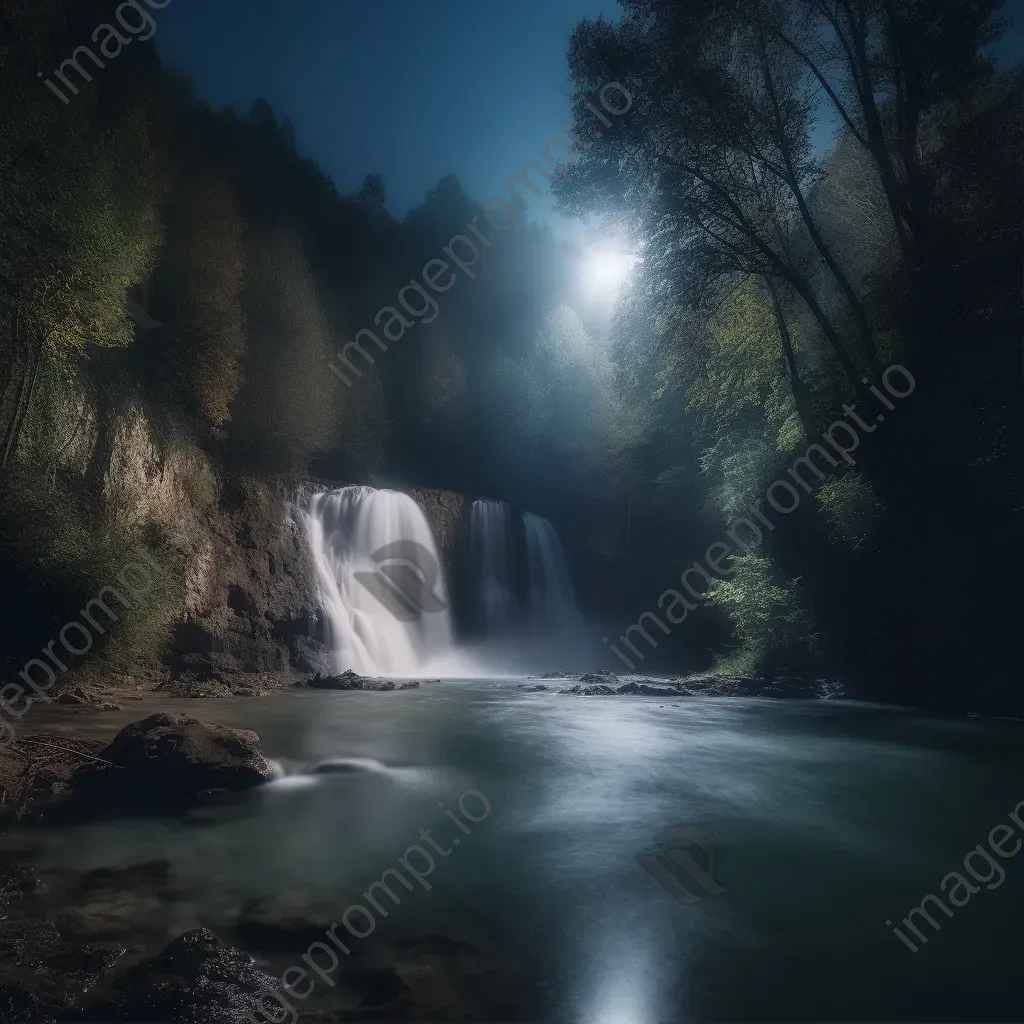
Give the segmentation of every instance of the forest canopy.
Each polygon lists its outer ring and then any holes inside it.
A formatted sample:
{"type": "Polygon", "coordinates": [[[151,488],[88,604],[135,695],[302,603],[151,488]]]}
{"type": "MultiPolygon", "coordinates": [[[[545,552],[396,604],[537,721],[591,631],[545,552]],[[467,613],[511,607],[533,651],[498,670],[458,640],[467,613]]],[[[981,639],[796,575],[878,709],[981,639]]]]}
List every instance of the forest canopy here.
{"type": "MultiPolygon", "coordinates": [[[[747,672],[833,669],[869,675],[912,696],[949,691],[980,652],[951,652],[935,636],[974,635],[997,680],[1007,676],[1020,599],[997,586],[978,592],[987,553],[998,550],[1015,580],[1021,510],[1020,437],[1021,67],[996,63],[990,48],[1005,29],[994,1],[848,0],[624,0],[621,21],[582,21],[569,43],[575,127],[572,171],[550,182],[562,210],[627,236],[634,269],[609,318],[596,317],[580,295],[578,250],[521,214],[464,282],[345,386],[329,365],[483,206],[449,173],[401,221],[387,212],[387,182],[372,170],[350,195],[298,150],[291,120],[261,99],[246,113],[211,109],[140,41],[62,104],[38,81],[37,68],[57,66],[107,11],[105,4],[17,0],[4,9],[0,51],[5,82],[0,137],[0,469],[5,488],[2,563],[31,597],[11,627],[12,637],[101,585],[112,559],[148,530],[170,552],[181,539],[125,482],[131,476],[172,474],[178,500],[202,515],[229,479],[257,479],[292,488],[306,479],[439,487],[539,510],[563,526],[589,615],[625,628],[845,411],[871,401],[888,365],[911,371],[917,390],[770,533],[757,553],[737,555],[708,601],[659,652],[691,665],[732,664],[747,672]],[[609,81],[629,90],[629,111],[598,133],[589,105],[609,81]]],[[[172,593],[143,633],[157,651],[182,608],[172,593]]]]}

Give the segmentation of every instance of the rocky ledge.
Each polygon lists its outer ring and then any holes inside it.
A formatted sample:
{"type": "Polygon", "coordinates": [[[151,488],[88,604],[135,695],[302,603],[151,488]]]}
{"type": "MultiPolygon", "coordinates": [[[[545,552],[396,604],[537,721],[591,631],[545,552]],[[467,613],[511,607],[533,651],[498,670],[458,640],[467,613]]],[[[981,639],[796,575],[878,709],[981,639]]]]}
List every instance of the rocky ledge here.
{"type": "MultiPolygon", "coordinates": [[[[850,696],[847,685],[840,680],[803,678],[786,676],[760,677],[729,676],[717,673],[697,673],[679,677],[627,677],[625,682],[617,674],[607,670],[575,676],[562,673],[548,673],[538,678],[568,681],[577,680],[573,685],[555,692],[567,695],[590,696],[607,696],[622,695],[664,697],[736,696],[799,699],[835,699],[850,696]]],[[[521,688],[533,693],[550,689],[543,684],[522,684],[521,688]]]]}
{"type": "Polygon", "coordinates": [[[318,672],[311,677],[294,684],[297,686],[318,689],[341,690],[389,691],[414,689],[422,684],[418,681],[406,681],[398,682],[388,679],[364,677],[351,670],[347,670],[338,675],[325,675],[318,672]]]}

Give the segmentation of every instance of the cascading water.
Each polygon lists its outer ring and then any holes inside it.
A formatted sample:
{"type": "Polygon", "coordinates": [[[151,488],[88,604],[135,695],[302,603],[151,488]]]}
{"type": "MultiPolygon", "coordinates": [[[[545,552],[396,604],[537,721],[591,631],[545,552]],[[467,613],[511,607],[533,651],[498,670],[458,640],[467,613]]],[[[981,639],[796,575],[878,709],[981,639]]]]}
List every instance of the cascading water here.
{"type": "Polygon", "coordinates": [[[508,634],[515,619],[518,609],[513,590],[513,576],[512,517],[510,507],[504,502],[488,499],[478,499],[473,502],[470,515],[470,551],[475,581],[475,607],[480,629],[488,638],[508,634]]]}
{"type": "Polygon", "coordinates": [[[416,501],[400,492],[355,486],[312,495],[307,512],[308,534],[319,581],[321,602],[326,615],[327,645],[333,650],[338,672],[347,669],[373,675],[403,675],[416,673],[428,660],[448,653],[452,642],[451,621],[441,565],[431,528],[416,501]]]}
{"type": "Polygon", "coordinates": [[[554,526],[548,520],[530,513],[516,514],[503,502],[482,498],[473,502],[470,517],[470,553],[472,561],[472,609],[475,619],[474,653],[481,663],[523,671],[589,665],[595,660],[594,641],[578,610],[567,558],[554,526]],[[516,558],[522,559],[523,595],[516,597],[516,558]]]}
{"type": "Polygon", "coordinates": [[[529,617],[531,632],[552,636],[570,638],[581,634],[584,628],[582,617],[577,608],[575,592],[563,547],[553,525],[545,518],[529,513],[524,513],[524,518],[529,586],[529,617]]]}

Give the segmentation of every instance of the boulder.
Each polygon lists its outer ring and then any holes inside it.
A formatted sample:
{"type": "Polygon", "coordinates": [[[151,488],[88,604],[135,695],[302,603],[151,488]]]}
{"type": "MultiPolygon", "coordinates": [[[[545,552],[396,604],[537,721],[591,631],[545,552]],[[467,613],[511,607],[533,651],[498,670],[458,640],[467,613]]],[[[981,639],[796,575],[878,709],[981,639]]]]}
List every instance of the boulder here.
{"type": "Polygon", "coordinates": [[[565,694],[593,696],[594,695],[615,695],[618,691],[610,685],[599,683],[600,684],[589,685],[579,684],[567,689],[558,692],[565,694]]]}
{"type": "Polygon", "coordinates": [[[75,706],[86,705],[90,703],[89,697],[81,687],[77,687],[73,689],[65,691],[58,695],[55,702],[60,705],[75,706]]]}
{"type": "MultiPolygon", "coordinates": [[[[270,1019],[256,1011],[258,997],[265,991],[279,989],[281,982],[257,968],[252,958],[246,954],[221,944],[209,929],[196,929],[179,936],[157,955],[137,964],[116,981],[111,990],[87,1004],[81,1014],[67,1019],[100,1024],[128,1024],[159,1021],[163,1024],[238,1024],[243,1021],[270,1019]]],[[[267,1002],[268,1011],[277,1004],[267,1002]]]]}
{"type": "Polygon", "coordinates": [[[75,779],[75,792],[81,796],[103,792],[119,798],[144,797],[148,799],[193,799],[206,789],[240,790],[258,785],[276,776],[278,768],[261,753],[259,736],[254,732],[209,723],[186,715],[160,712],[124,727],[98,756],[109,764],[88,768],[75,779]]]}

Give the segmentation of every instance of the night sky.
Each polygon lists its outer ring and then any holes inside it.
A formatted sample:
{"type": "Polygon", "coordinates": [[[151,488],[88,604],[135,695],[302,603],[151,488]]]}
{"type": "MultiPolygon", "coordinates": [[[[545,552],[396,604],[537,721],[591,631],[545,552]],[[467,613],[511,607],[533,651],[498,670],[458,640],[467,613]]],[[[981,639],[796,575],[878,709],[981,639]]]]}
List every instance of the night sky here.
{"type": "MultiPolygon", "coordinates": [[[[506,182],[556,134],[569,113],[569,85],[566,52],[570,34],[579,19],[601,15],[616,21],[621,12],[617,0],[521,0],[507,5],[488,0],[448,0],[440,5],[411,0],[353,4],[341,0],[218,0],[171,0],[165,9],[155,13],[157,46],[168,64],[192,77],[199,95],[217,107],[230,106],[247,113],[253,100],[263,95],[280,117],[290,115],[296,126],[300,152],[317,160],[343,192],[353,192],[368,172],[378,171],[386,181],[388,210],[401,219],[443,175],[454,171],[472,197],[482,200],[503,192],[506,182]]],[[[552,215],[550,199],[531,199],[530,219],[550,222],[560,234],[580,239],[590,232],[552,215]]],[[[1001,43],[1000,56],[1020,56],[1024,0],[1011,0],[1004,12],[1016,23],[1001,43]]],[[[835,126],[821,123],[815,139],[820,147],[828,146],[835,126]]]]}
{"type": "MultiPolygon", "coordinates": [[[[440,5],[413,0],[352,4],[337,0],[219,0],[215,3],[175,0],[157,13],[157,46],[168,65],[193,77],[198,94],[216,107],[231,106],[246,113],[255,97],[265,96],[280,117],[289,114],[296,126],[300,152],[315,159],[332,177],[342,192],[353,192],[367,172],[378,171],[386,180],[388,209],[400,219],[443,174],[454,171],[472,196],[483,200],[503,192],[505,183],[559,131],[569,112],[569,84],[566,51],[571,30],[582,17],[619,17],[617,0],[522,0],[506,5],[487,0],[448,0],[440,5]]],[[[531,200],[531,216],[567,231],[565,222],[550,219],[550,203],[531,200]]]]}

